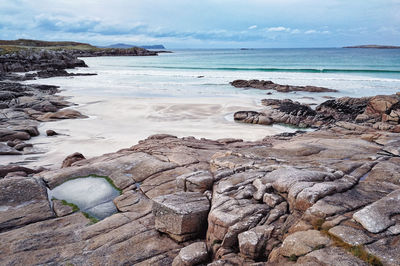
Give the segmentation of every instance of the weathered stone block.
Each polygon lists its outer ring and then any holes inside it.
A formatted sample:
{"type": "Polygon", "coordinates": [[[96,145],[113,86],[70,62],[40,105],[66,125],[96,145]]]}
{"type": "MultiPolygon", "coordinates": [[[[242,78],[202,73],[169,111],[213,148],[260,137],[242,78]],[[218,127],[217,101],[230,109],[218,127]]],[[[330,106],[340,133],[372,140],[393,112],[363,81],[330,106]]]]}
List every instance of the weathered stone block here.
{"type": "Polygon", "coordinates": [[[169,234],[172,238],[179,242],[185,241],[194,237],[205,231],[207,227],[207,218],[210,207],[210,203],[206,196],[198,192],[180,192],[176,193],[157,197],[153,199],[153,213],[155,217],[155,228],[159,231],[169,234]]]}

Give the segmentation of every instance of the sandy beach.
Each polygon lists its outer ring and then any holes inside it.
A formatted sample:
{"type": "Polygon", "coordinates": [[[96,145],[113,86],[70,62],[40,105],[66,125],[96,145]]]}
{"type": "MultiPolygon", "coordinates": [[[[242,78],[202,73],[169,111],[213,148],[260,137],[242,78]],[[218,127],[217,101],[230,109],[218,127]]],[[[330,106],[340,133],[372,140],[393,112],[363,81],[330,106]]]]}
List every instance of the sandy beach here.
{"type": "MultiPolygon", "coordinates": [[[[41,135],[29,141],[43,154],[33,155],[25,155],[26,166],[37,166],[39,157],[40,165],[51,168],[58,168],[65,157],[75,152],[79,152],[89,158],[132,146],[151,135],[156,134],[171,134],[179,137],[192,136],[199,138],[217,139],[224,138],[237,138],[249,141],[259,140],[267,136],[295,130],[291,128],[277,125],[272,126],[252,125],[233,122],[233,113],[238,110],[255,109],[255,100],[248,98],[227,98],[223,97],[209,98],[149,98],[87,97],[72,97],[68,100],[78,105],[72,108],[88,116],[88,119],[75,119],[44,123],[40,124],[39,129],[41,135]],[[54,130],[61,135],[46,137],[45,132],[49,129],[54,130]]],[[[9,156],[3,156],[3,160],[11,162],[15,160],[20,161],[21,157],[9,156]]]]}

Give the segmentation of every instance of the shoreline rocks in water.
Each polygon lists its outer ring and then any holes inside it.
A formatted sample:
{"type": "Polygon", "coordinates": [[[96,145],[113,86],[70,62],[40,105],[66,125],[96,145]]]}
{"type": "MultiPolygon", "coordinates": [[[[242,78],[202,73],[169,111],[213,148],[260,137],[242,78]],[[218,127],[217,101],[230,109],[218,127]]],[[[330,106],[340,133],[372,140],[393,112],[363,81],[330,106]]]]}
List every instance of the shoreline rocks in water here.
{"type": "Polygon", "coordinates": [[[262,104],[267,107],[260,112],[250,111],[239,111],[234,114],[234,120],[239,122],[269,125],[276,123],[296,126],[301,127],[319,127],[329,125],[338,122],[352,122],[359,124],[394,132],[400,132],[400,95],[380,95],[372,97],[356,98],[345,97],[326,101],[316,107],[315,110],[305,104],[301,104],[288,99],[284,100],[268,99],[262,100],[262,104]]]}
{"type": "Polygon", "coordinates": [[[296,91],[317,92],[337,92],[337,90],[322,87],[310,86],[304,86],[282,85],[278,84],[271,82],[273,81],[265,80],[235,80],[229,83],[236,88],[252,88],[264,90],[274,90],[280,92],[284,92],[284,93],[296,91]]]}

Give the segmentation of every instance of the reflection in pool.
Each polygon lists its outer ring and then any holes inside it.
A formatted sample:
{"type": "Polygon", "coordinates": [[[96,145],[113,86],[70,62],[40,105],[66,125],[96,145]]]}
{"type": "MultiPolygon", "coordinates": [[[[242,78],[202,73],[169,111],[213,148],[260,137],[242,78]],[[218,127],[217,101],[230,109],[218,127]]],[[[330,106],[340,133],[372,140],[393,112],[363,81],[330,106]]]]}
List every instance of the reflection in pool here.
{"type": "Polygon", "coordinates": [[[111,185],[105,178],[99,177],[83,177],[70,180],[58,186],[49,192],[49,197],[67,201],[68,203],[72,203],[78,206],[82,212],[85,212],[94,217],[100,220],[105,218],[118,211],[117,210],[112,200],[116,197],[120,195],[120,192],[111,185]]]}

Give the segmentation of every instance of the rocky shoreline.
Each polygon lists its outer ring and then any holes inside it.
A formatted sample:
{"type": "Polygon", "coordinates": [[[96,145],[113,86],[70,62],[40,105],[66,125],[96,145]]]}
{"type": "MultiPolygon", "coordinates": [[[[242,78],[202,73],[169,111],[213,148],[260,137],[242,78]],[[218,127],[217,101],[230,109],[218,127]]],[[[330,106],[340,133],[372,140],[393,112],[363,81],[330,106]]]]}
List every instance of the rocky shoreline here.
{"type": "MultiPolygon", "coordinates": [[[[302,127],[314,127],[316,131],[276,135],[254,142],[228,138],[215,140],[159,135],[151,136],[132,147],[86,160],[81,154],[75,154],[66,160],[63,168],[54,170],[30,169],[16,165],[0,166],[0,264],[5,265],[133,265],[391,265],[398,265],[400,261],[400,167],[400,138],[399,113],[400,95],[360,98],[343,98],[327,101],[314,108],[289,100],[264,100],[265,110],[261,112],[240,111],[235,114],[235,121],[263,124],[282,123],[302,127]],[[122,193],[113,200],[118,212],[100,221],[91,220],[83,211],[48,197],[48,191],[71,179],[88,176],[105,177],[122,193]]],[[[12,152],[29,152],[30,146],[18,151],[15,147],[31,137],[37,135],[37,124],[42,121],[67,118],[83,118],[81,114],[68,108],[71,104],[55,94],[58,87],[41,85],[24,85],[9,81],[1,83],[1,134],[2,148],[12,152]]]]}

